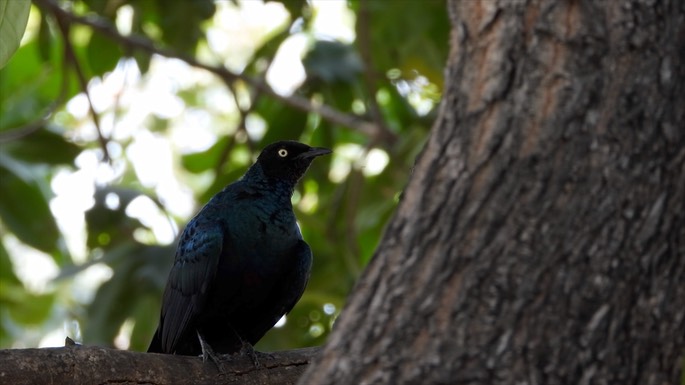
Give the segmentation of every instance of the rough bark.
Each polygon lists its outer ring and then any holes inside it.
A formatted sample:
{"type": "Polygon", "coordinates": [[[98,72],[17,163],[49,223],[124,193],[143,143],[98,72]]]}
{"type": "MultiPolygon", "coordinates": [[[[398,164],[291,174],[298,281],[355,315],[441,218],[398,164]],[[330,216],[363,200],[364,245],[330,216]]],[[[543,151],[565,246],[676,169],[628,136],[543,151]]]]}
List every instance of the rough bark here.
{"type": "Polygon", "coordinates": [[[452,1],[448,5],[453,28],[443,104],[430,138],[376,254],[356,288],[324,350],[302,378],[300,384],[679,384],[685,351],[685,2],[678,0],[567,1],[488,1],[452,1]]]}
{"type": "Polygon", "coordinates": [[[257,368],[248,356],[233,357],[222,361],[224,373],[220,373],[216,364],[212,362],[204,362],[198,357],[179,356],[133,352],[104,348],[73,345],[60,348],[0,350],[0,383],[17,385],[42,384],[92,385],[97,384],[221,384],[259,385],[270,384],[294,384],[319,348],[310,348],[274,353],[272,357],[260,357],[259,363],[262,367],[257,368]]]}

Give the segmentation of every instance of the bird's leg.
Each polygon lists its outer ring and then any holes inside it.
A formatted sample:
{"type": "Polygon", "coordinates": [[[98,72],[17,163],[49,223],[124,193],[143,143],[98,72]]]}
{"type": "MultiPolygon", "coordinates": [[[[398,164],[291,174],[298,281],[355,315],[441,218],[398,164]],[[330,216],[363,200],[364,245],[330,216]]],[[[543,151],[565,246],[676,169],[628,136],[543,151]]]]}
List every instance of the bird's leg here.
{"type": "Polygon", "coordinates": [[[207,362],[208,358],[212,360],[216,365],[218,369],[221,373],[225,373],[225,370],[219,358],[208,343],[204,339],[198,329],[197,334],[200,344],[202,352],[202,356],[203,362],[207,362]]]}
{"type": "Polygon", "coordinates": [[[258,355],[262,354],[269,358],[273,358],[273,356],[269,354],[265,354],[260,352],[257,352],[254,348],[251,343],[243,339],[237,331],[230,325],[231,329],[241,344],[241,348],[239,352],[240,356],[248,356],[252,361],[255,368],[260,368],[262,367],[259,361],[258,355]]]}

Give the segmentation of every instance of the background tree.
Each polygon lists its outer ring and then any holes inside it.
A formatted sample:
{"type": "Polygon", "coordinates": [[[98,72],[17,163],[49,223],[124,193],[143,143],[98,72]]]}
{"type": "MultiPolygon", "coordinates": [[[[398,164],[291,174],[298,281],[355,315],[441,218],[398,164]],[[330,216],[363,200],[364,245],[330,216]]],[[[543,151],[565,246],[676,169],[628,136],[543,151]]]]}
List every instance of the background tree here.
{"type": "MultiPolygon", "coordinates": [[[[314,167],[296,193],[295,205],[304,235],[317,257],[307,292],[284,326],[270,333],[258,348],[266,351],[323,344],[350,288],[371,256],[435,114],[441,89],[448,25],[443,2],[408,3],[402,8],[390,7],[383,2],[227,1],[196,0],[191,2],[82,0],[74,1],[35,0],[22,44],[0,73],[0,275],[0,347],[27,347],[61,342],[66,334],[85,344],[145,350],[154,330],[163,288],[173,256],[173,237],[199,207],[229,182],[241,175],[262,147],[278,139],[295,139],[335,149],[335,156],[314,167]],[[282,70],[288,54],[293,67],[304,71],[300,83],[289,80],[299,75],[282,70]],[[334,30],[321,23],[341,24],[334,30]]],[[[27,1],[2,1],[13,9],[30,6],[27,1]]],[[[20,19],[6,13],[4,27],[20,19]]],[[[13,38],[2,31],[3,46],[13,38]]]]}

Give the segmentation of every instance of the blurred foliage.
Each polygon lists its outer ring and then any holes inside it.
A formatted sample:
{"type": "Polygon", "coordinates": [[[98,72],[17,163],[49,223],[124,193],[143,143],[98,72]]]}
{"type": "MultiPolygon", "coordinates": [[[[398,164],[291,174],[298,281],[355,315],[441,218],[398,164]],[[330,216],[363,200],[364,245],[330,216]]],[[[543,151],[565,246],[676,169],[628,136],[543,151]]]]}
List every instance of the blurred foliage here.
{"type": "MultiPolygon", "coordinates": [[[[278,139],[293,139],[334,149],[334,156],[318,159],[299,186],[293,201],[302,230],[315,255],[313,273],[304,296],[287,318],[285,326],[273,330],[258,344],[258,349],[275,350],[322,344],[354,283],[372,255],[429,130],[441,94],[442,70],[447,54],[448,24],[444,1],[351,1],[345,4],[356,18],[353,42],[337,40],[315,33],[316,3],[301,1],[268,1],[283,6],[290,20],[270,32],[250,51],[235,82],[224,84],[218,79],[171,91],[184,104],[184,111],[207,111],[215,137],[214,143],[191,153],[171,144],[171,165],[180,190],[192,191],[196,209],[227,184],[241,176],[262,147],[278,139]],[[302,62],[307,79],[292,94],[374,125],[378,136],[322,118],[307,109],[294,109],[281,98],[253,89],[240,75],[263,81],[280,48],[294,35],[306,36],[308,43],[302,62]],[[236,105],[218,111],[207,106],[207,93],[220,93],[236,105]],[[370,172],[372,155],[385,154],[389,161],[383,169],[370,172]],[[263,129],[248,129],[256,120],[263,129]]],[[[79,75],[91,89],[132,59],[140,72],[138,82],[152,81],[155,56],[93,31],[91,27],[56,17],[43,0],[32,8],[28,34],[0,74],[0,334],[0,347],[36,345],[43,333],[60,328],[86,344],[113,346],[119,333],[130,334],[130,349],[145,350],[157,324],[161,296],[174,255],[174,244],[158,240],[150,221],[131,214],[131,207],[144,201],[159,212],[177,232],[190,218],[176,213],[160,195],[164,190],[143,181],[132,153],[136,135],[115,134],[103,129],[104,116],[115,122],[136,104],[94,108],[79,118],[68,105],[85,96],[79,75]],[[86,172],[86,158],[97,156],[97,169],[110,176],[92,178],[92,200],[87,209],[65,208],[86,223],[84,231],[59,225],[55,185],[55,177],[86,172]],[[44,288],[33,288],[21,279],[17,263],[38,250],[53,261],[59,272],[44,288]],[[89,297],[76,282],[95,266],[106,266],[112,271],[89,297]],[[75,255],[71,232],[85,231],[80,258],[75,255]],[[99,126],[94,124],[93,111],[98,113],[99,126]]],[[[208,43],[208,32],[225,20],[215,15],[223,8],[245,6],[243,2],[140,0],[77,0],[56,2],[71,14],[91,17],[127,30],[121,35],[142,36],[167,49],[220,64],[226,60],[208,43]]],[[[140,126],[131,130],[172,143],[172,127],[180,124],[171,118],[147,112],[140,126]]],[[[123,83],[120,95],[136,84],[123,83]]],[[[185,123],[201,124],[184,115],[185,123]]]]}

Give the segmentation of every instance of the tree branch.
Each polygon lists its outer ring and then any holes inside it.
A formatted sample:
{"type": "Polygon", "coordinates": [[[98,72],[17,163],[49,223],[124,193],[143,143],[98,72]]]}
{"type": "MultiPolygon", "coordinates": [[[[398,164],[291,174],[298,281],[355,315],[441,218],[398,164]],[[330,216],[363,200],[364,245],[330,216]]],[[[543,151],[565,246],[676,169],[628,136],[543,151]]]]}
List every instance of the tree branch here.
{"type": "MultiPolygon", "coordinates": [[[[89,108],[96,131],[97,132],[98,140],[103,152],[103,160],[107,162],[111,162],[111,158],[107,146],[107,139],[105,138],[101,128],[99,116],[94,107],[88,88],[88,83],[74,50],[70,38],[70,23],[59,15],[55,14],[55,18],[64,41],[64,58],[66,63],[70,64],[76,74],[80,86],[87,99],[89,108]]],[[[65,71],[65,76],[67,75],[65,71]]]]}
{"type": "Polygon", "coordinates": [[[87,25],[95,31],[117,42],[127,49],[144,51],[153,54],[157,54],[169,58],[179,59],[194,67],[205,69],[219,77],[225,82],[234,82],[238,80],[242,81],[289,106],[307,112],[316,113],[329,122],[356,130],[373,139],[381,138],[393,141],[395,138],[394,133],[384,130],[376,124],[367,121],[355,115],[345,113],[326,105],[318,105],[307,99],[298,95],[283,96],[277,93],[261,79],[255,79],[246,75],[234,73],[221,66],[215,66],[202,63],[193,57],[171,50],[156,46],[149,38],[133,35],[126,36],[119,33],[115,27],[101,18],[90,16],[78,16],[63,9],[53,0],[33,0],[33,2],[45,12],[52,14],[59,19],[78,24],[87,25]]]}
{"type": "Polygon", "coordinates": [[[40,118],[26,124],[0,132],[0,144],[6,143],[26,137],[36,132],[45,126],[48,119],[61,103],[63,98],[59,98],[52,102],[47,106],[46,111],[40,118]]]}
{"type": "Polygon", "coordinates": [[[0,377],[4,383],[19,385],[40,383],[63,384],[99,384],[114,383],[161,384],[180,383],[189,385],[210,383],[217,384],[233,384],[237,382],[245,385],[284,384],[294,384],[320,349],[308,348],[271,353],[270,357],[260,358],[260,367],[256,367],[248,356],[232,356],[221,361],[225,372],[221,374],[213,362],[204,362],[198,357],[143,353],[96,347],[76,345],[57,348],[27,349],[14,349],[0,350],[0,377]]]}

